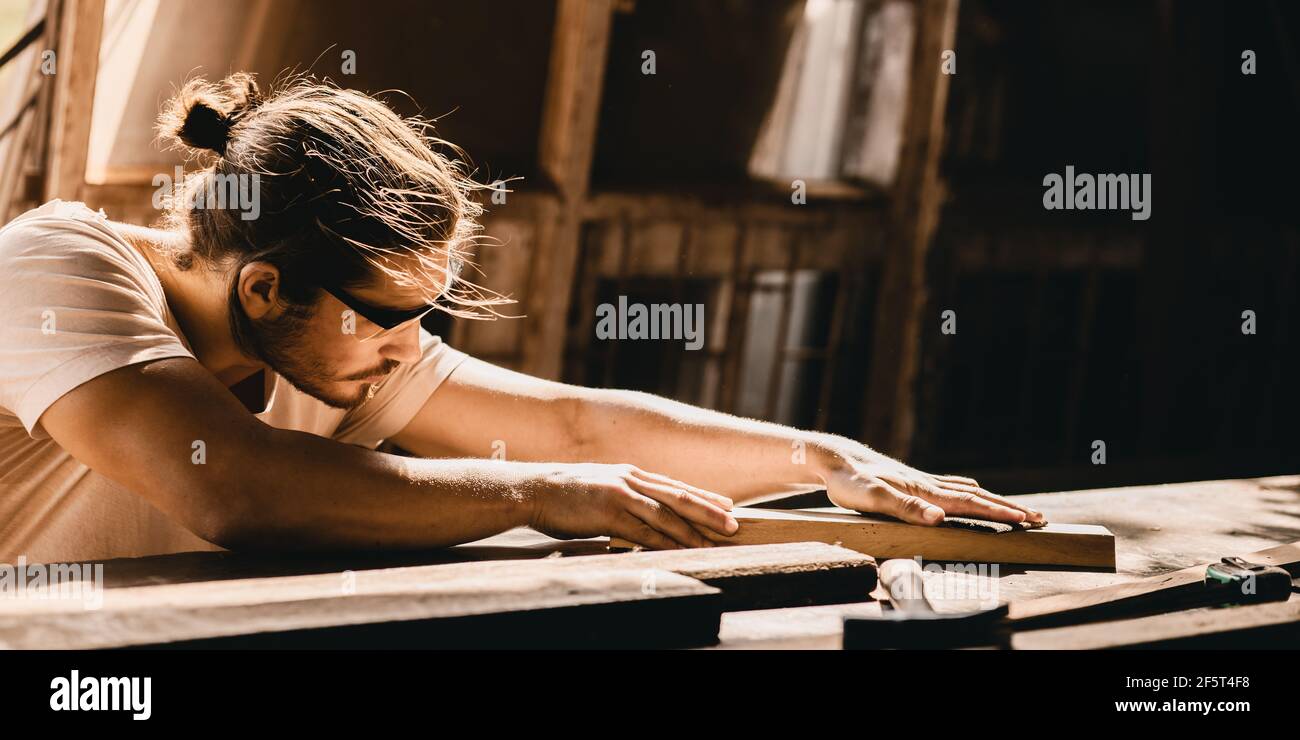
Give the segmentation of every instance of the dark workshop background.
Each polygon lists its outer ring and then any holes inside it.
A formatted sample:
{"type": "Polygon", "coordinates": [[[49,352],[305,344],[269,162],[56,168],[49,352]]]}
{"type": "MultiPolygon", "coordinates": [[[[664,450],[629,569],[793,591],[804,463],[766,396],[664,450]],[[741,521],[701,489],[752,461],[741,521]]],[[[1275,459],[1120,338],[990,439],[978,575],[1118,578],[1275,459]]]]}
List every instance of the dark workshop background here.
{"type": "MultiPolygon", "coordinates": [[[[1008,493],[1296,472],[1300,435],[1297,207],[1300,3],[1152,0],[558,0],[175,3],[108,1],[84,176],[52,184],[59,131],[43,93],[31,99],[30,124],[3,135],[31,145],[2,172],[26,179],[0,192],[10,215],[49,195],[80,198],[120,219],[152,222],[150,177],[173,163],[153,148],[148,124],[173,83],[196,71],[212,75],[247,67],[268,81],[284,68],[309,69],[365,91],[404,90],[388,97],[398,109],[438,117],[439,134],[467,150],[483,182],[519,175],[505,205],[490,205],[486,231],[501,242],[477,254],[488,285],[518,297],[525,319],[487,324],[432,319],[428,326],[483,359],[572,382],[643,389],[707,406],[853,436],[933,472],[961,472],[1008,493]],[[623,294],[633,301],[705,304],[706,349],[686,352],[680,342],[609,342],[594,337],[594,307],[623,294]],[[1087,173],[1151,173],[1152,218],[1134,222],[1126,211],[1046,211],[1041,179],[1068,166],[1087,173]],[[956,50],[956,75],[942,75],[938,51],[956,50]],[[339,75],[341,51],[356,51],[357,74],[339,75]],[[1106,442],[1107,464],[1092,465],[1093,440],[1106,442]],[[790,203],[795,179],[807,184],[807,204],[790,203]],[[939,331],[945,310],[956,311],[957,334],[939,331]],[[1241,74],[1245,49],[1256,53],[1257,74],[1241,74]],[[1240,331],[1245,310],[1256,312],[1257,334],[1240,331]],[[645,50],[654,51],[655,74],[644,74],[645,50]],[[131,64],[131,48],[143,48],[146,64],[131,64]]],[[[22,34],[18,21],[0,29],[0,48],[22,34]]]]}

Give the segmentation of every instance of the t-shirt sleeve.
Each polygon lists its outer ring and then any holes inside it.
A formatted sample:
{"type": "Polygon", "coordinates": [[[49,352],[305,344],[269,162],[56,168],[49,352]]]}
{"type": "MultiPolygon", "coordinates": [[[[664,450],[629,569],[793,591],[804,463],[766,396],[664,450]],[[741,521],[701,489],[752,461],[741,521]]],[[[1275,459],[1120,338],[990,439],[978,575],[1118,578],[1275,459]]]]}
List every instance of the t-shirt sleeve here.
{"type": "Polygon", "coordinates": [[[374,397],[352,411],[344,418],[333,436],[336,440],[372,448],[404,429],[433,393],[469,355],[449,346],[422,328],[420,334],[422,357],[416,363],[400,366],[380,387],[374,397]]]}
{"type": "Polygon", "coordinates": [[[16,416],[34,439],[49,438],[38,421],[48,407],[72,389],[104,373],[133,364],[170,357],[195,357],[166,323],[166,299],[147,262],[124,243],[117,242],[93,223],[71,219],[39,219],[12,224],[0,234],[0,357],[0,405],[16,416]]]}

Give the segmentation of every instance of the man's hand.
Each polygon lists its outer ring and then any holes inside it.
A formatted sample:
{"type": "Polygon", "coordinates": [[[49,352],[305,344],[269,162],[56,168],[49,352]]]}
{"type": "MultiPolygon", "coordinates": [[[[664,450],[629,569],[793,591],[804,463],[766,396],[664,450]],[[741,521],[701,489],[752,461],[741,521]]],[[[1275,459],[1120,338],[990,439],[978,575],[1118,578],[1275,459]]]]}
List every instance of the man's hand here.
{"type": "Polygon", "coordinates": [[[550,536],[563,539],[603,536],[617,536],[642,546],[654,549],[675,549],[685,547],[709,547],[714,545],[703,533],[706,529],[728,537],[737,531],[739,523],[727,512],[733,507],[731,499],[631,465],[629,464],[560,464],[553,473],[544,477],[530,523],[533,528],[550,536]]]}
{"type": "Polygon", "coordinates": [[[960,476],[928,474],[859,445],[860,449],[837,447],[825,453],[823,474],[829,497],[836,505],[853,510],[886,514],[910,523],[935,526],[947,516],[965,516],[1007,523],[1044,522],[1042,513],[984,490],[974,479],[960,476]]]}

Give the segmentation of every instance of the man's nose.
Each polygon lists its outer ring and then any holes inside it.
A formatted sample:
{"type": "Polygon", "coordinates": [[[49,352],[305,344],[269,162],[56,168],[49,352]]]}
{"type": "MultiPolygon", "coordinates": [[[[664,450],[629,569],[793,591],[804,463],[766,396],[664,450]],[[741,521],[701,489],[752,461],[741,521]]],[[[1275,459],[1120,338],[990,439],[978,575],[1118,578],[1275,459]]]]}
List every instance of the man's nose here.
{"type": "Polygon", "coordinates": [[[420,342],[420,322],[414,322],[411,326],[395,333],[388,339],[380,349],[381,356],[403,363],[413,363],[421,357],[420,342]]]}

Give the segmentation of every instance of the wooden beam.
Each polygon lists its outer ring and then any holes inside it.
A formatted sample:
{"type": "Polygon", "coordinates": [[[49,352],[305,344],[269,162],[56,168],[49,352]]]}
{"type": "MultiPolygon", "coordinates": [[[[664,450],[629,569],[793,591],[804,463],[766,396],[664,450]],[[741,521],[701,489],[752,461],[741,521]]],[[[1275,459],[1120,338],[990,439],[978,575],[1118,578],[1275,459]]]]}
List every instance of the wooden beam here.
{"type": "Polygon", "coordinates": [[[941,53],[955,45],[958,0],[917,0],[917,30],[898,173],[889,211],[888,240],[880,293],[875,311],[873,347],[864,414],[863,438],[868,444],[900,458],[909,455],[915,421],[915,382],[919,365],[920,343],[925,305],[925,261],[937,223],[944,193],[938,170],[943,146],[944,118],[948,89],[948,75],[941,73],[941,53]]]}
{"type": "Polygon", "coordinates": [[[105,0],[64,0],[60,18],[60,36],[57,48],[55,82],[46,174],[45,199],[81,200],[84,187],[95,88],[98,72],[105,0]]]}
{"type": "Polygon", "coordinates": [[[619,570],[636,572],[665,571],[692,578],[722,590],[721,598],[725,611],[775,608],[865,600],[876,584],[876,563],[873,558],[848,549],[819,542],[794,542],[786,544],[616,553],[554,557],[526,561],[510,560],[479,561],[397,569],[376,576],[389,584],[408,583],[414,587],[425,572],[457,575],[488,582],[499,577],[520,576],[543,578],[555,573],[619,570]]]}
{"type": "Polygon", "coordinates": [[[1046,649],[1050,650],[1184,648],[1213,649],[1275,648],[1295,644],[1300,635],[1300,597],[1293,594],[1289,601],[1224,608],[1195,609],[1146,617],[1031,631],[1011,635],[1012,648],[1017,650],[1046,649]]]}
{"type": "MultiPolygon", "coordinates": [[[[104,589],[102,609],[87,611],[80,600],[16,599],[0,601],[0,647],[72,647],[95,648],[176,643],[233,646],[327,646],[343,642],[376,646],[516,646],[593,645],[631,646],[700,644],[702,633],[713,639],[721,611],[843,603],[866,599],[877,581],[874,559],[820,542],[778,545],[480,561],[269,577],[227,577],[267,570],[247,561],[227,563],[228,553],[205,553],[207,566],[197,568],[209,580],[112,587],[104,589]],[[685,630],[665,629],[660,620],[682,620],[685,630]]],[[[191,575],[197,563],[179,557],[169,575],[166,558],[146,558],[155,581],[191,575]]],[[[119,577],[137,563],[131,560],[107,565],[119,577]]]]}
{"type": "MultiPolygon", "coordinates": [[[[917,557],[933,561],[978,562],[1008,564],[1074,566],[1111,570],[1115,568],[1115,537],[1103,526],[1053,523],[1038,529],[996,533],[982,532],[946,526],[926,527],[835,508],[796,510],[779,510],[738,507],[732,513],[740,523],[740,530],[731,537],[714,536],[714,540],[724,544],[747,545],[805,541],[830,543],[869,555],[878,560],[917,557]]],[[[631,547],[627,541],[615,538],[609,543],[612,548],[631,547]]]]}
{"type": "Polygon", "coordinates": [[[380,573],[333,574],[112,589],[104,591],[102,607],[88,610],[80,599],[8,598],[0,609],[0,648],[90,649],[156,645],[219,647],[353,647],[388,648],[696,646],[715,642],[721,611],[718,590],[689,577],[661,570],[589,569],[556,570],[541,578],[531,574],[500,575],[491,579],[433,568],[409,580],[388,580],[380,573]]]}
{"type": "Polygon", "coordinates": [[[41,28],[41,35],[7,62],[9,83],[6,89],[0,91],[0,149],[0,224],[5,223],[20,212],[15,206],[25,206],[27,195],[24,191],[25,179],[30,152],[27,148],[33,137],[32,130],[40,118],[40,98],[43,83],[49,79],[38,73],[42,51],[50,45],[48,41],[56,31],[54,20],[50,15],[43,0],[38,0],[29,7],[23,26],[32,29],[41,28]]]}
{"type": "MultiPolygon", "coordinates": [[[[767,609],[860,601],[866,599],[877,583],[876,561],[871,557],[845,548],[818,542],[793,543],[713,548],[698,548],[668,551],[644,551],[563,559],[571,567],[588,567],[597,564],[602,567],[666,570],[694,578],[721,590],[724,611],[767,609]]],[[[497,567],[510,567],[505,563],[496,563],[497,567]]]]}
{"type": "Polygon", "coordinates": [[[626,219],[630,221],[680,220],[713,221],[726,219],[789,225],[813,228],[828,226],[838,219],[855,218],[868,222],[874,227],[881,219],[883,201],[865,191],[846,188],[837,192],[844,197],[829,196],[821,198],[811,193],[809,205],[797,206],[773,201],[770,191],[754,188],[749,193],[725,194],[687,188],[672,192],[660,190],[598,192],[591,195],[583,210],[583,218],[602,221],[626,219]]]}
{"type": "Polygon", "coordinates": [[[559,195],[559,213],[539,224],[537,248],[524,301],[528,318],[522,342],[522,358],[525,371],[547,378],[558,378],[561,372],[565,328],[581,234],[581,214],[587,198],[613,10],[612,0],[558,0],[539,144],[539,167],[559,195]]]}

